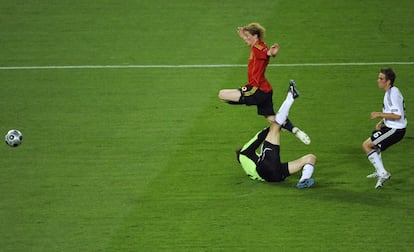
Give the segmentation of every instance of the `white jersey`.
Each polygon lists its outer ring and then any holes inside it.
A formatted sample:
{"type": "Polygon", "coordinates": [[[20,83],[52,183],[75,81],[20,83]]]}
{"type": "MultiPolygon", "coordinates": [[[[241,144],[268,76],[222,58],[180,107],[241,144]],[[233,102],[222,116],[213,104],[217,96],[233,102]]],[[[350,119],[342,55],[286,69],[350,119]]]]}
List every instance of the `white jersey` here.
{"type": "Polygon", "coordinates": [[[397,87],[393,86],[389,90],[385,92],[383,104],[383,112],[386,113],[391,113],[402,116],[399,120],[393,120],[385,119],[384,117],[384,123],[386,127],[393,128],[401,129],[406,128],[407,124],[407,120],[405,116],[405,108],[404,99],[400,91],[397,87]]]}

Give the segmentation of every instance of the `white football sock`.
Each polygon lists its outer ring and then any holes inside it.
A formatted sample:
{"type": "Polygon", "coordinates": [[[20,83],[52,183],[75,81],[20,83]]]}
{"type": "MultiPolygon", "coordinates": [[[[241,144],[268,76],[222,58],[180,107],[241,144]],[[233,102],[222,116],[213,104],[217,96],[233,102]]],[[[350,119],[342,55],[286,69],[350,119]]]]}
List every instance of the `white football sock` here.
{"type": "Polygon", "coordinates": [[[380,150],[379,149],[376,151],[378,155],[381,162],[382,162],[382,154],[380,150]]]}
{"type": "Polygon", "coordinates": [[[370,151],[372,152],[368,153],[368,159],[374,167],[378,175],[383,175],[387,173],[387,172],[384,167],[382,162],[381,157],[376,151],[370,151]]]}
{"type": "Polygon", "coordinates": [[[300,182],[304,181],[305,180],[311,178],[314,170],[314,165],[313,165],[309,163],[305,164],[305,165],[302,170],[302,175],[299,181],[300,182]]]}
{"type": "Polygon", "coordinates": [[[283,102],[276,115],[276,119],[275,120],[277,124],[282,125],[286,120],[287,119],[290,108],[292,105],[294,101],[294,99],[292,93],[288,92],[288,93],[284,102],[283,102]]]}

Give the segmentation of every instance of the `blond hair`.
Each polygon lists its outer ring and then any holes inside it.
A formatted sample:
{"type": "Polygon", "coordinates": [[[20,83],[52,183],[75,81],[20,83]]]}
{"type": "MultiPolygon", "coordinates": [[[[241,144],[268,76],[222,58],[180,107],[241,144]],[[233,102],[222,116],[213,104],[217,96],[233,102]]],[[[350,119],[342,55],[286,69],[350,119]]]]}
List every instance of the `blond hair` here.
{"type": "Polygon", "coordinates": [[[258,23],[251,23],[245,26],[244,25],[244,30],[249,32],[249,33],[253,35],[257,35],[260,40],[264,39],[265,35],[265,28],[258,23]]]}

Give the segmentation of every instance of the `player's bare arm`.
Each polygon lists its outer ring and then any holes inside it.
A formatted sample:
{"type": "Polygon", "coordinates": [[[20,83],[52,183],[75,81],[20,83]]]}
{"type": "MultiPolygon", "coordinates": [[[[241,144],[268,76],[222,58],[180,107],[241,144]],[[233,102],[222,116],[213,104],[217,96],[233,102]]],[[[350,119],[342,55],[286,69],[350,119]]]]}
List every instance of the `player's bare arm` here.
{"type": "Polygon", "coordinates": [[[390,120],[398,120],[402,117],[401,116],[393,113],[374,112],[372,112],[371,115],[371,119],[382,118],[384,118],[390,120]]]}
{"type": "Polygon", "coordinates": [[[268,56],[275,57],[279,51],[280,47],[279,44],[275,43],[276,44],[273,44],[270,48],[267,53],[268,56]]]}
{"type": "Polygon", "coordinates": [[[379,130],[383,127],[384,123],[384,120],[383,119],[381,120],[377,123],[375,128],[377,129],[375,130],[379,130]]]}

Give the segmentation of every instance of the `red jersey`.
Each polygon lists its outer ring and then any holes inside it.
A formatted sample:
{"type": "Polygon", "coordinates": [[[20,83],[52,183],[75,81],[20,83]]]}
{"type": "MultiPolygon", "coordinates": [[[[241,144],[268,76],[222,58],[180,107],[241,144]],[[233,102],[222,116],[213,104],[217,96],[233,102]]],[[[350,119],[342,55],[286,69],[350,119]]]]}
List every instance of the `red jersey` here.
{"type": "Polygon", "coordinates": [[[265,76],[265,71],[267,66],[269,62],[269,56],[267,55],[268,49],[267,45],[262,41],[258,40],[256,44],[251,48],[251,51],[248,66],[248,82],[245,86],[254,86],[258,88],[264,92],[269,92],[272,90],[272,86],[268,81],[265,76]]]}

